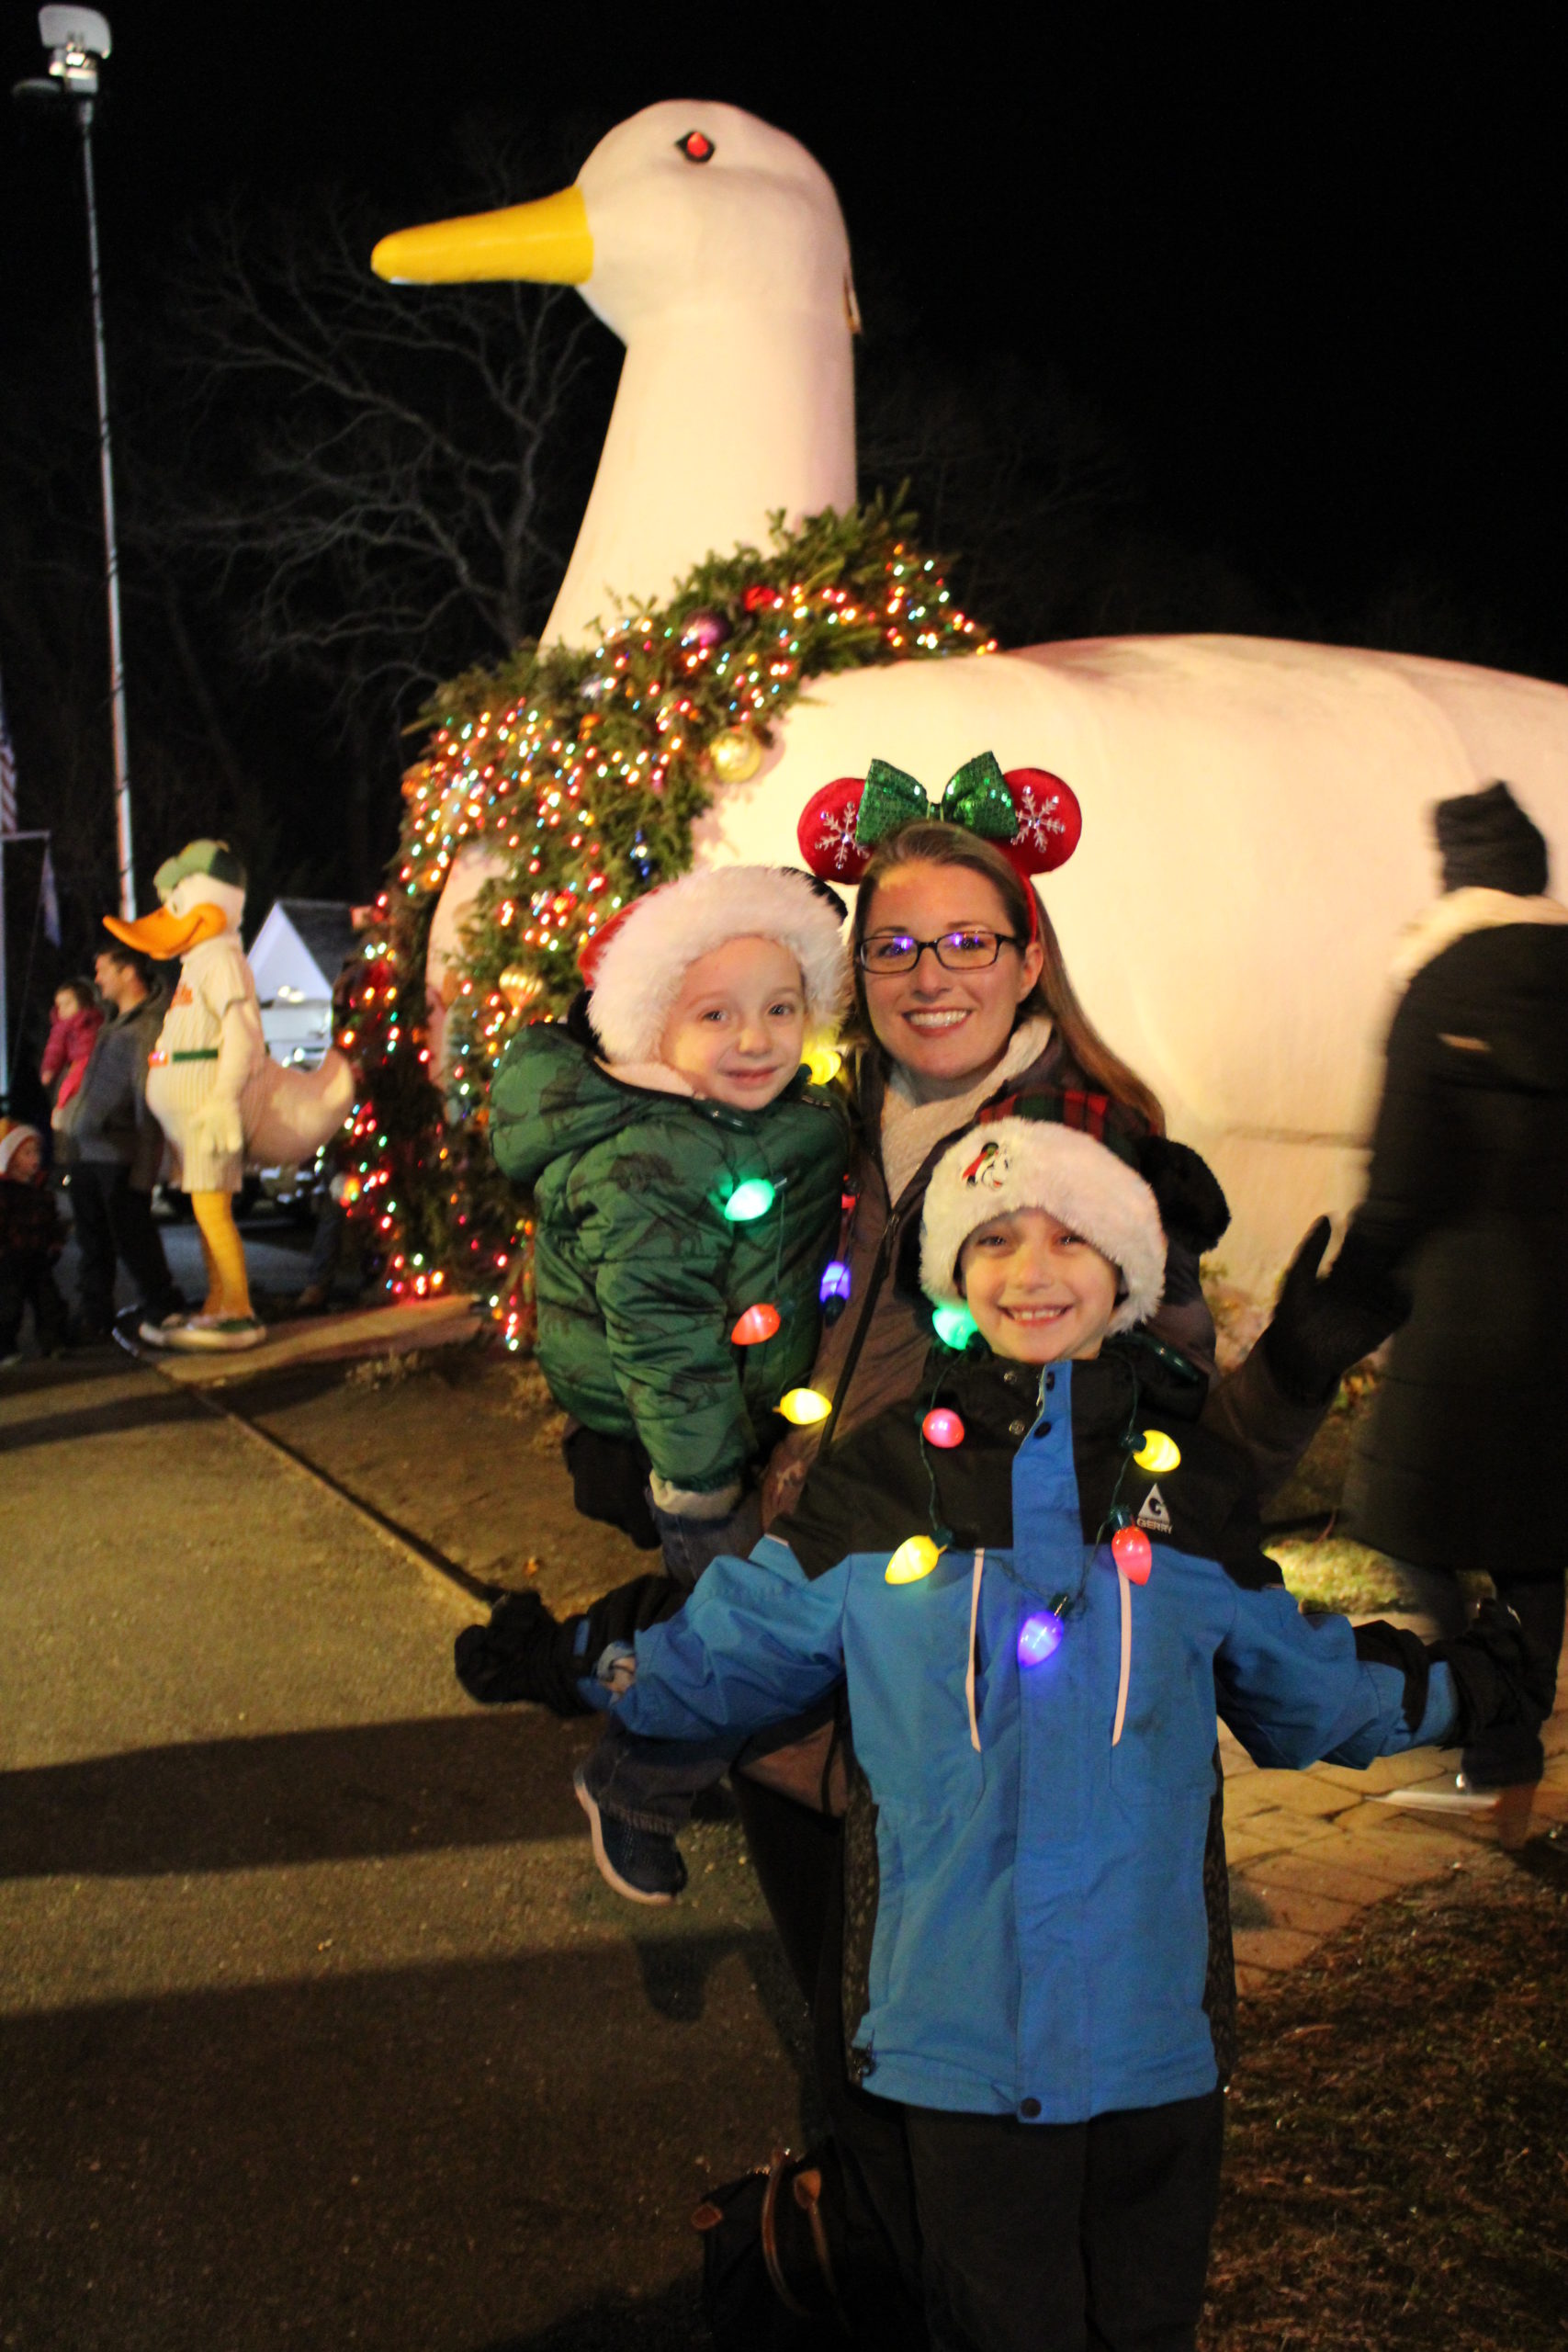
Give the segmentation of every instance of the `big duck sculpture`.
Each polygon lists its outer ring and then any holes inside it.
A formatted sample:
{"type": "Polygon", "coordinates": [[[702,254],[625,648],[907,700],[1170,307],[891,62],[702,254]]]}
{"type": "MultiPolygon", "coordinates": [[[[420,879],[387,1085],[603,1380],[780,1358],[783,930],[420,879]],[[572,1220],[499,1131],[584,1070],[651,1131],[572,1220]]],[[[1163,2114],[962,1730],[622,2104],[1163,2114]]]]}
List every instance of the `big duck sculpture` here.
{"type": "MultiPolygon", "coordinates": [[[[1085,811],[1079,854],[1048,887],[1049,905],[1079,991],[1106,1036],[1163,1095],[1173,1130],[1210,1156],[1237,1207],[1225,1260],[1238,1283],[1266,1285],[1313,1215],[1355,1200],[1391,996],[1386,977],[1395,934],[1430,899],[1428,806],[1503,775],[1562,860],[1568,854],[1568,690],[1537,681],[1434,660],[1255,639],[1177,634],[1038,645],[1010,652],[874,668],[813,682],[750,782],[716,787],[696,839],[698,862],[795,862],[796,820],[816,791],[882,757],[918,776],[945,775],[985,743],[1006,768],[1045,768],[1069,782],[1085,811]]],[[[373,267],[400,282],[510,278],[570,283],[627,345],[623,374],[592,497],[545,636],[584,642],[621,600],[659,598],[710,550],[765,542],[770,510],[794,519],[855,497],[852,338],[857,324],[847,239],[831,183],[797,141],[731,106],[685,100],[653,105],[609,132],[566,190],[538,201],[399,232],[376,247],[373,267]]],[[[439,1060],[439,986],[475,890],[502,862],[471,846],[455,860],[430,939],[439,1060]]]]}
{"type": "Polygon", "coordinates": [[[347,1058],[333,1048],[314,1071],[279,1065],[267,1053],[253,976],[240,939],[247,880],[243,864],[224,842],[198,839],[160,866],[153,879],[161,908],[141,919],[103,918],[111,934],[159,961],[180,957],[181,974],[148,1067],[147,1102],[170,1144],[173,1176],[191,1198],[208,1275],[207,1297],[197,1313],[141,1329],[152,1343],[178,1349],[231,1351],[255,1347],[266,1335],[251,1302],[243,1243],[231,1210],[247,1163],[267,1167],[306,1159],[340,1126],[354,1101],[355,1079],[347,1058]]]}

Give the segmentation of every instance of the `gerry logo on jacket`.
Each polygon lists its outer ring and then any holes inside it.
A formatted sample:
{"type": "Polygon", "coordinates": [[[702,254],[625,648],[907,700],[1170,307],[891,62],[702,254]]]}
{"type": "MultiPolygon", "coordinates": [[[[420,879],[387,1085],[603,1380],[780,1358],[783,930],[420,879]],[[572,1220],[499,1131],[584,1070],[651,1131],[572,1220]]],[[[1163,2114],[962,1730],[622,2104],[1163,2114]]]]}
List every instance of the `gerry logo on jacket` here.
{"type": "Polygon", "coordinates": [[[1156,1483],[1150,1490],[1138,1512],[1136,1523],[1144,1529],[1168,1534],[1172,1526],[1171,1517],[1156,1483]]]}

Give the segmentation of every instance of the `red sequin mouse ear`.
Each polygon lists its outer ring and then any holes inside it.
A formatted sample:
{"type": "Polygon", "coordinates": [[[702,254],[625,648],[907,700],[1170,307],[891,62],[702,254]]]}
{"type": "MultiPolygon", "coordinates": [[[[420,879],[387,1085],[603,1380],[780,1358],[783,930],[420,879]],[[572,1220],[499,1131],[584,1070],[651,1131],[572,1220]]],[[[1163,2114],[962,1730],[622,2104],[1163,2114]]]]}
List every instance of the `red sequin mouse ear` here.
{"type": "Polygon", "coordinates": [[[865,779],[852,776],[840,778],[820,788],[808,801],[797,826],[797,839],[804,864],[821,880],[852,884],[860,882],[872,853],[859,844],[856,838],[865,779]]]}
{"type": "Polygon", "coordinates": [[[1032,767],[1005,771],[1005,778],[1018,818],[1018,831],[1012,841],[999,844],[1023,876],[1052,872],[1066,863],[1079,843],[1083,822],[1080,806],[1072,789],[1058,775],[1032,767]]]}

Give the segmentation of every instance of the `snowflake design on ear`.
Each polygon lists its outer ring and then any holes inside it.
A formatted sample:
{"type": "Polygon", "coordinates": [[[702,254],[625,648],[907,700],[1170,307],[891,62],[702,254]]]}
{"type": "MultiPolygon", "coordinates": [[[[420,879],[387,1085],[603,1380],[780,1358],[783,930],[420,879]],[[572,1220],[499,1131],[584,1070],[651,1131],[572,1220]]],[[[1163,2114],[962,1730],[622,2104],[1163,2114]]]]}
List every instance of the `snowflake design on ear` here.
{"type": "Polygon", "coordinates": [[[1062,797],[1059,792],[1045,793],[1032,786],[1024,786],[1014,795],[1019,819],[1019,839],[1032,848],[1044,851],[1055,845],[1055,841],[1066,833],[1066,828],[1060,812],[1062,797]]]}
{"type": "Polygon", "coordinates": [[[818,835],[818,846],[825,855],[835,861],[852,854],[856,848],[858,808],[841,808],[825,812],[818,835]]]}

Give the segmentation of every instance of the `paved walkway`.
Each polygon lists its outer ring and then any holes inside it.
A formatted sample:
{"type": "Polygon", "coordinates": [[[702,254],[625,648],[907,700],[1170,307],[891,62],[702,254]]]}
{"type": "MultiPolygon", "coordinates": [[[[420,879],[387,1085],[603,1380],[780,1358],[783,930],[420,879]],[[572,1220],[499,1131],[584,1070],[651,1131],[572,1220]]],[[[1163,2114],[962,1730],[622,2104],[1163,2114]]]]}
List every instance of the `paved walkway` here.
{"type": "Polygon", "coordinates": [[[1359,1910],[1396,1891],[1461,1868],[1487,1846],[1517,1847],[1568,1820],[1568,1666],[1566,1660],[1559,1678],[1559,1708],[1542,1735],[1549,1759],[1546,1777],[1538,1791],[1511,1792],[1492,1815],[1445,1815],[1403,1808],[1386,1801],[1389,1791],[1445,1781],[1451,1787],[1460,1758],[1453,1753],[1427,1748],[1379,1761],[1364,1772],[1323,1764],[1305,1773],[1258,1769],[1226,1733],[1221,1743],[1226,1778],[1225,1810],[1238,1986],[1244,1996],[1265,1992],[1280,1972],[1298,1964],[1359,1910]]]}

